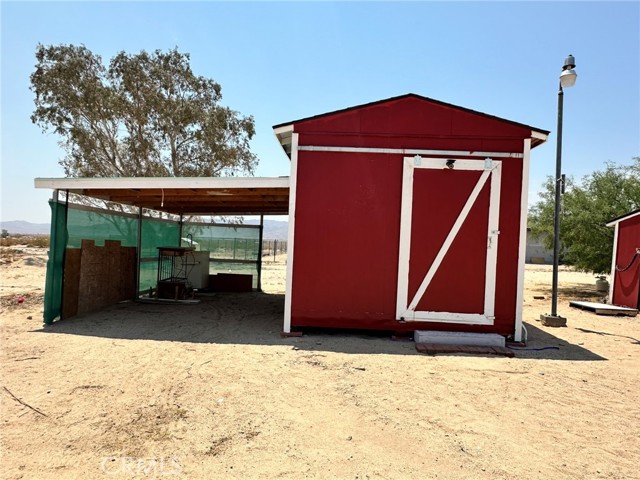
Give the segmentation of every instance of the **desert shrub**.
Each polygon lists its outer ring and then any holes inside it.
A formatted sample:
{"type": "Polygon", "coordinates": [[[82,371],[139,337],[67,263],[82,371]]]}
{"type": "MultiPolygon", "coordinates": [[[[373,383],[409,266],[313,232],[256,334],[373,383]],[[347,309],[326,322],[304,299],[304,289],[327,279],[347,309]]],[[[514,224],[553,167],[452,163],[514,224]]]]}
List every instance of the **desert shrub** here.
{"type": "Polygon", "coordinates": [[[13,234],[5,238],[0,238],[0,246],[5,247],[9,247],[17,245],[25,245],[31,247],[48,248],[50,244],[50,240],[49,235],[31,235],[13,234]]]}

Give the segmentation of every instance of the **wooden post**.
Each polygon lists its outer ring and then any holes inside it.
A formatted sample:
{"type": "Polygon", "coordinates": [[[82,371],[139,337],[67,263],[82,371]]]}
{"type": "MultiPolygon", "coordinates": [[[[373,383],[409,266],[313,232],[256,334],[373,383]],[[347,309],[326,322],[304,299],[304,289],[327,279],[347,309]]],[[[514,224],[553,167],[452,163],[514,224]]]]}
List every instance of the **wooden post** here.
{"type": "Polygon", "coordinates": [[[262,257],[262,253],[263,231],[263,225],[264,215],[260,214],[259,242],[257,268],[258,277],[257,278],[257,290],[261,292],[262,291],[261,284],[262,257]]]}

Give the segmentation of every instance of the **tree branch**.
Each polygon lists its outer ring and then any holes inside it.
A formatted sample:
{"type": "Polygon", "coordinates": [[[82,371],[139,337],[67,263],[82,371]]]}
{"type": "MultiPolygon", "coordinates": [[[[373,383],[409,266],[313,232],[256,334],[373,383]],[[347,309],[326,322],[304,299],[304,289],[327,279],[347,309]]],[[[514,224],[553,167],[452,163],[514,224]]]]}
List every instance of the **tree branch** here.
{"type": "Polygon", "coordinates": [[[3,389],[15,400],[19,403],[37,413],[45,417],[49,416],[37,409],[28,404],[17,397],[5,386],[3,386],[3,389]]]}

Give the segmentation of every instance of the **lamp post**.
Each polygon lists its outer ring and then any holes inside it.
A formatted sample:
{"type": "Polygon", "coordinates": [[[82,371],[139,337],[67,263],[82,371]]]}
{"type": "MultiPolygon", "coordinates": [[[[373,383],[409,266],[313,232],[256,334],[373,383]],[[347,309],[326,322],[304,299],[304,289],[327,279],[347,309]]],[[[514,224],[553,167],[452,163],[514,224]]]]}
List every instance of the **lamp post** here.
{"type": "Polygon", "coordinates": [[[558,278],[559,254],[560,242],[560,213],[561,195],[564,191],[564,180],[561,168],[562,140],[563,110],[563,88],[572,87],[575,83],[577,75],[574,70],[575,66],[575,60],[572,55],[568,55],[565,60],[560,77],[558,96],[558,113],[557,136],[556,163],[555,188],[554,238],[553,266],[552,289],[552,299],[551,314],[542,314],[540,318],[543,325],[557,327],[566,326],[566,318],[557,315],[558,278]]]}

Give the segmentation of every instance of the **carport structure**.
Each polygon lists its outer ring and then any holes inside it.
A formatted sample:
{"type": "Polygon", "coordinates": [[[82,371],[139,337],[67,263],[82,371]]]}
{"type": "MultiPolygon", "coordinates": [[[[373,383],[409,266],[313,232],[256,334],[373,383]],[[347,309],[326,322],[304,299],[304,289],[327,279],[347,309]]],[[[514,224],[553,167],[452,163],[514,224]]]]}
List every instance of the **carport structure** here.
{"type": "MultiPolygon", "coordinates": [[[[180,247],[189,231],[213,229],[229,232],[249,232],[252,259],[235,261],[235,240],[234,245],[234,263],[254,264],[257,275],[257,285],[254,277],[254,287],[260,289],[262,223],[263,215],[286,215],[289,210],[289,177],[174,178],[35,178],[35,187],[55,190],[51,204],[52,211],[51,246],[47,272],[44,319],[47,324],[70,315],[62,315],[65,308],[63,299],[68,280],[65,271],[69,264],[69,258],[65,259],[68,247],[80,247],[80,240],[72,243],[69,226],[69,211],[76,215],[85,215],[84,223],[76,232],[82,230],[81,239],[97,238],[99,243],[104,242],[103,262],[110,263],[110,279],[96,280],[93,291],[104,297],[102,302],[93,302],[86,311],[126,298],[137,297],[140,292],[147,289],[157,276],[156,260],[158,247],[180,247]],[[260,226],[224,224],[196,224],[187,222],[189,217],[203,215],[220,216],[260,215],[260,226]],[[71,194],[132,207],[136,214],[104,210],[68,203],[71,194]],[[131,257],[131,248],[135,248],[136,266],[126,259],[127,268],[114,267],[113,256],[131,257]],[[126,255],[118,253],[110,239],[123,239],[122,247],[130,248],[126,255]],[[111,286],[114,282],[120,285],[130,285],[115,291],[111,286]],[[95,235],[84,234],[92,228],[95,235]],[[113,237],[114,225],[117,231],[113,237]]],[[[97,274],[93,271],[84,272],[89,276],[97,274]]],[[[76,284],[83,284],[84,280],[75,279],[76,284]]]]}
{"type": "Polygon", "coordinates": [[[243,177],[221,178],[186,177],[158,178],[35,178],[35,188],[46,188],[85,196],[97,199],[184,216],[191,215],[287,215],[289,207],[289,177],[243,177]]]}

